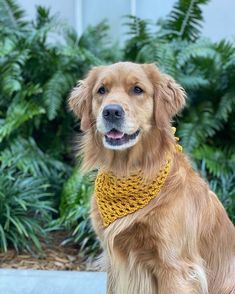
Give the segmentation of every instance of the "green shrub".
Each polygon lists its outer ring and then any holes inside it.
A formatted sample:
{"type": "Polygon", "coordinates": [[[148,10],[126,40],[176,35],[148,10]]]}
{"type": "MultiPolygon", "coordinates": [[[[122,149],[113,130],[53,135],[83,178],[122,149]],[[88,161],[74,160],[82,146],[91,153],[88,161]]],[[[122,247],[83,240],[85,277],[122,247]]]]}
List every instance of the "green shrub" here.
{"type": "Polygon", "coordinates": [[[94,175],[82,176],[80,173],[79,167],[76,167],[70,177],[65,183],[62,192],[61,196],[60,213],[60,218],[51,224],[53,229],[62,228],[66,229],[68,232],[68,237],[64,240],[63,244],[74,243],[79,245],[80,252],[82,257],[92,256],[97,253],[99,249],[99,245],[98,241],[95,236],[91,226],[89,214],[90,208],[90,199],[93,192],[93,188],[91,184],[93,181],[94,175]]]}
{"type": "MultiPolygon", "coordinates": [[[[97,252],[98,244],[90,225],[89,217],[89,198],[92,191],[89,177],[82,177],[78,167],[74,167],[71,144],[74,124],[73,119],[67,110],[66,99],[70,90],[92,66],[124,60],[139,62],[154,62],[165,72],[171,75],[186,88],[188,96],[188,105],[185,109],[180,120],[176,119],[175,124],[185,150],[190,156],[196,169],[200,171],[218,194],[225,206],[231,218],[235,221],[235,191],[234,187],[235,173],[235,121],[235,48],[234,43],[223,40],[217,43],[201,37],[200,29],[203,22],[201,7],[208,0],[178,0],[169,15],[155,25],[148,21],[131,16],[127,18],[128,38],[121,48],[116,44],[112,44],[108,37],[108,26],[105,21],[94,28],[88,28],[81,37],[50,14],[46,8],[38,7],[35,21],[25,21],[23,12],[14,0],[2,0],[0,4],[0,169],[0,238],[1,250],[7,250],[11,245],[18,249],[30,250],[34,247],[40,248],[39,238],[47,236],[48,229],[68,229],[68,237],[65,242],[74,242],[82,249],[84,254],[91,254],[97,252]],[[61,213],[56,214],[55,209],[61,213]]],[[[79,125],[74,125],[75,132],[79,131],[79,125]]]]}
{"type": "Polygon", "coordinates": [[[30,176],[26,174],[7,167],[6,167],[0,169],[1,176],[0,177],[0,251],[7,251],[9,245],[13,245],[16,250],[25,249],[31,252],[33,247],[41,251],[41,247],[39,237],[46,238],[46,234],[41,225],[42,220],[46,222],[51,222],[51,212],[53,212],[52,203],[52,193],[47,192],[48,186],[47,181],[43,178],[30,176]]]}
{"type": "Polygon", "coordinates": [[[57,216],[55,212],[59,207],[61,192],[65,181],[71,174],[73,168],[72,151],[71,147],[73,119],[67,110],[67,96],[72,88],[91,66],[101,64],[114,57],[110,52],[107,37],[108,25],[104,22],[95,28],[88,28],[82,37],[78,38],[74,31],[67,27],[58,19],[50,15],[49,10],[37,6],[36,20],[32,22],[24,20],[24,13],[14,0],[3,0],[0,4],[0,140],[0,182],[4,183],[4,189],[0,198],[1,214],[0,220],[2,240],[1,249],[6,250],[13,245],[16,249],[30,250],[32,246],[39,248],[39,236],[47,236],[48,219],[57,216]],[[13,224],[7,220],[9,209],[13,224]],[[50,195],[49,200],[45,199],[44,195],[50,195]],[[28,183],[29,187],[25,187],[23,183],[28,183]],[[14,221],[15,217],[20,222],[14,221]],[[23,201],[27,201],[26,207],[23,201]],[[96,47],[92,46],[96,42],[96,47]]]}

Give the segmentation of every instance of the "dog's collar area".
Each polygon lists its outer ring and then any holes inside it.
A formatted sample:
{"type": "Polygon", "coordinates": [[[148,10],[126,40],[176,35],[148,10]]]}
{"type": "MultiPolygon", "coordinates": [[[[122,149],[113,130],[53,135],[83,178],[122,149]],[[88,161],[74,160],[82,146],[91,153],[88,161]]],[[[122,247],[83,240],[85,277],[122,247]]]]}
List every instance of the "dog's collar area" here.
{"type": "Polygon", "coordinates": [[[96,199],[99,211],[103,221],[104,226],[106,227],[116,220],[134,212],[142,208],[147,205],[150,201],[158,195],[161,189],[165,182],[170,170],[171,159],[168,158],[156,177],[151,183],[145,183],[141,174],[137,174],[126,177],[117,177],[111,173],[105,172],[99,172],[96,178],[95,185],[95,189],[96,199]]]}
{"type": "MultiPolygon", "coordinates": [[[[168,176],[171,165],[171,157],[168,156],[165,161],[159,172],[151,183],[144,182],[141,172],[127,177],[117,177],[111,173],[107,172],[99,172],[96,178],[95,185],[95,192],[98,208],[105,227],[108,226],[116,220],[134,212],[146,206],[153,198],[157,197],[168,176]]],[[[182,152],[182,146],[176,143],[175,146],[176,152],[182,152]]],[[[175,136],[176,128],[172,128],[172,132],[175,136]]],[[[175,137],[175,142],[179,141],[179,137],[175,137]]]]}

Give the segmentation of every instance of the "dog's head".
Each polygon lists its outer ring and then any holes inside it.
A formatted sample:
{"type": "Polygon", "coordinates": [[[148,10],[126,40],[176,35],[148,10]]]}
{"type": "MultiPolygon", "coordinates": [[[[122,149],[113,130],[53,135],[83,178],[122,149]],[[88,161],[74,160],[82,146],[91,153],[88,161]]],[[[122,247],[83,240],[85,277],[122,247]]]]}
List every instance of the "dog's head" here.
{"type": "Polygon", "coordinates": [[[97,67],[91,70],[88,74],[87,78],[79,83],[78,87],[74,88],[69,99],[69,106],[81,120],[81,130],[86,131],[92,128],[96,128],[105,148],[116,150],[123,150],[132,147],[140,142],[142,136],[151,135],[151,131],[155,128],[161,129],[170,128],[170,122],[172,118],[183,106],[185,102],[185,94],[182,88],[169,76],[161,73],[153,64],[136,64],[128,62],[121,62],[112,65],[97,67]]]}

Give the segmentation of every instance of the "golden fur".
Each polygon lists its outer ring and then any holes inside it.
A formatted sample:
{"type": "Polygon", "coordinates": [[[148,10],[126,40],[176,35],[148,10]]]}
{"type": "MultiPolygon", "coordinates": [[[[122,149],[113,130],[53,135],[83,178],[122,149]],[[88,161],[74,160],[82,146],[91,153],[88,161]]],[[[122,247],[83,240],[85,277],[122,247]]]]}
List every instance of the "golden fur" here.
{"type": "Polygon", "coordinates": [[[97,208],[95,195],[92,199],[91,215],[93,226],[102,243],[107,259],[108,283],[108,294],[185,294],[194,293],[227,294],[235,293],[235,270],[234,266],[235,238],[234,228],[225,211],[218,199],[205,182],[192,168],[186,156],[175,151],[175,140],[171,130],[171,119],[185,104],[185,94],[182,88],[170,77],[161,73],[154,65],[141,65],[128,62],[121,62],[108,66],[97,67],[91,70],[87,77],[71,94],[69,101],[70,108],[81,118],[81,127],[84,132],[81,151],[83,158],[83,169],[86,171],[97,168],[110,171],[117,175],[127,175],[136,170],[142,169],[146,180],[151,180],[158,171],[166,152],[171,153],[173,161],[169,176],[159,195],[143,208],[134,213],[117,220],[106,228],[103,227],[101,218],[97,208]],[[125,110],[127,117],[127,129],[134,131],[136,126],[141,128],[141,135],[137,143],[132,147],[122,151],[105,149],[102,142],[102,134],[98,131],[100,120],[100,112],[107,103],[120,103],[125,110]],[[132,86],[138,84],[144,89],[144,94],[134,97],[130,90],[132,86]],[[101,84],[106,86],[109,90],[105,97],[99,97],[97,90],[101,84]]]}

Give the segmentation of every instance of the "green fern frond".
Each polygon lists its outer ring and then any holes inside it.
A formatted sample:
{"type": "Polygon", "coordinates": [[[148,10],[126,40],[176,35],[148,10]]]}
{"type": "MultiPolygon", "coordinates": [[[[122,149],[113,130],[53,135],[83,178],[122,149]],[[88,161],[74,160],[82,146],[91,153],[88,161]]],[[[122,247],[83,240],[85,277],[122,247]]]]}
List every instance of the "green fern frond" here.
{"type": "Polygon", "coordinates": [[[25,20],[24,19],[24,12],[16,2],[17,1],[11,0],[1,0],[0,5],[0,24],[4,26],[12,29],[16,29],[19,27],[23,28],[26,24],[25,20]]]}
{"type": "Polygon", "coordinates": [[[186,44],[186,45],[177,56],[178,66],[182,66],[186,64],[188,62],[192,61],[192,59],[199,59],[197,58],[203,59],[207,58],[215,60],[218,55],[215,48],[213,44],[210,40],[206,39],[200,39],[195,43],[190,43],[186,44]]]}
{"type": "MultiPolygon", "coordinates": [[[[11,53],[15,51],[17,51],[17,40],[14,35],[9,38],[0,33],[0,58],[4,58],[4,57],[9,55],[11,53]]],[[[3,64],[3,62],[0,63],[3,64]]]]}
{"type": "Polygon", "coordinates": [[[64,186],[62,191],[61,200],[60,210],[61,216],[68,213],[69,209],[71,208],[75,208],[76,206],[87,205],[92,192],[91,180],[89,176],[86,176],[82,175],[79,166],[75,167],[72,174],[68,180],[64,183],[64,186]]]}
{"type": "Polygon", "coordinates": [[[87,28],[82,35],[78,41],[77,36],[76,32],[72,34],[67,36],[67,41],[69,36],[71,41],[72,39],[74,44],[74,41],[81,48],[85,48],[89,50],[94,53],[97,52],[92,50],[99,50],[99,45],[101,49],[110,42],[110,40],[108,36],[109,26],[109,25],[106,20],[103,21],[97,24],[97,26],[88,26],[87,28]]]}
{"type": "Polygon", "coordinates": [[[4,122],[5,123],[0,126],[0,142],[6,137],[8,136],[26,122],[30,120],[34,117],[41,114],[45,113],[45,112],[44,108],[32,101],[18,101],[18,99],[12,101],[12,103],[9,108],[7,112],[7,115],[4,121],[4,122]]]}
{"type": "Polygon", "coordinates": [[[36,5],[36,9],[35,26],[38,30],[39,29],[45,26],[46,24],[51,23],[54,21],[55,21],[56,17],[55,16],[51,16],[49,8],[41,7],[43,6],[38,5],[37,7],[36,5]]]}
{"type": "Polygon", "coordinates": [[[219,102],[215,116],[216,119],[219,120],[227,121],[229,116],[234,109],[235,105],[235,88],[231,90],[228,90],[221,98],[219,102]]]}
{"type": "Polygon", "coordinates": [[[70,90],[74,84],[75,82],[75,77],[69,73],[63,72],[59,70],[59,71],[55,72],[51,79],[47,82],[44,88],[43,99],[45,105],[48,118],[51,120],[55,118],[66,95],[70,90]]]}
{"type": "Polygon", "coordinates": [[[215,44],[215,49],[216,49],[218,53],[220,53],[223,59],[223,61],[229,61],[232,56],[233,59],[235,51],[235,47],[234,43],[228,41],[224,39],[219,42],[215,44]]]}
{"type": "Polygon", "coordinates": [[[219,149],[213,146],[210,146],[205,144],[201,147],[194,150],[193,155],[193,157],[197,160],[204,160],[206,165],[206,167],[213,176],[217,176],[218,177],[232,172],[232,166],[235,162],[232,162],[231,160],[224,151],[219,149]]]}
{"type": "Polygon", "coordinates": [[[179,73],[178,76],[176,76],[177,81],[186,89],[194,90],[199,89],[202,87],[208,86],[209,85],[209,81],[201,75],[198,73],[194,73],[190,75],[188,74],[179,73]]]}
{"type": "Polygon", "coordinates": [[[128,31],[127,34],[132,38],[136,38],[145,40],[149,39],[150,35],[150,30],[149,26],[152,24],[151,21],[142,19],[138,17],[131,15],[126,15],[127,21],[123,24],[128,27],[128,31]]]}
{"type": "Polygon", "coordinates": [[[165,36],[171,40],[177,38],[184,40],[195,41],[200,35],[200,31],[202,26],[203,18],[201,6],[207,4],[209,0],[178,0],[173,7],[172,11],[170,13],[163,24],[162,29],[165,32],[165,36]]]}
{"type": "Polygon", "coordinates": [[[96,66],[103,65],[104,63],[103,61],[90,51],[84,48],[81,50],[80,51],[80,56],[81,60],[85,61],[85,59],[88,63],[89,64],[95,65],[96,66]]]}
{"type": "Polygon", "coordinates": [[[215,133],[215,132],[221,128],[220,122],[216,121],[212,112],[211,108],[205,106],[201,106],[201,110],[195,110],[191,111],[190,116],[190,121],[188,122],[186,121],[181,123],[178,128],[179,135],[181,139],[181,142],[186,151],[190,153],[196,148],[197,148],[205,143],[208,137],[212,137],[215,133]]]}
{"type": "MultiPolygon", "coordinates": [[[[3,93],[7,96],[11,96],[15,91],[19,91],[21,88],[23,78],[22,77],[22,69],[25,65],[30,56],[29,52],[30,51],[26,49],[24,52],[13,51],[13,53],[6,56],[7,57],[3,59],[2,63],[0,59],[0,73],[2,77],[0,83],[3,93]]],[[[14,50],[14,46],[13,45],[12,50],[14,50]]]]}
{"type": "Polygon", "coordinates": [[[137,62],[146,63],[156,63],[157,66],[164,72],[171,75],[171,76],[175,77],[176,75],[177,68],[176,67],[176,55],[175,48],[163,40],[156,38],[155,38],[142,47],[137,55],[136,60],[137,62]]]}
{"type": "Polygon", "coordinates": [[[150,25],[151,23],[147,20],[143,20],[135,16],[126,16],[128,20],[127,21],[124,25],[128,26],[128,30],[126,34],[130,37],[129,38],[126,43],[124,53],[127,60],[135,60],[139,53],[139,52],[143,47],[145,45],[151,40],[152,35],[150,29],[150,25]]]}

